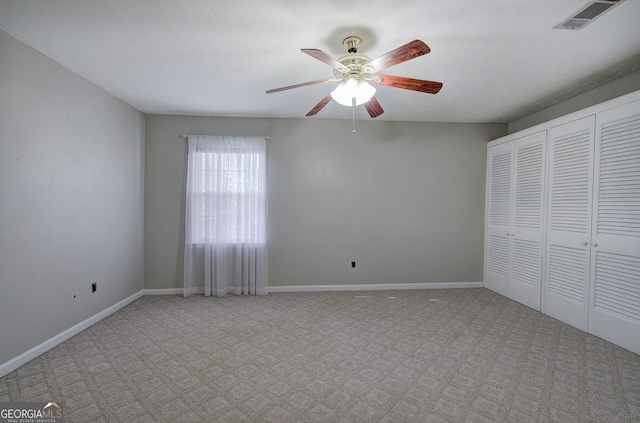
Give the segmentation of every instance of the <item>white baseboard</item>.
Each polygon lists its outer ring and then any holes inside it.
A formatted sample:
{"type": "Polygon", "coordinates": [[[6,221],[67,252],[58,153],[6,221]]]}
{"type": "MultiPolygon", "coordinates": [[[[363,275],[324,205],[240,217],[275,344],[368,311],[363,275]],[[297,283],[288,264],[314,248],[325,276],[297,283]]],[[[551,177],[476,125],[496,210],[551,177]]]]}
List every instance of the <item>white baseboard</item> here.
{"type": "Polygon", "coordinates": [[[178,295],[182,296],[183,294],[183,289],[181,288],[173,288],[171,289],[144,289],[143,291],[143,295],[178,295]]]}
{"type": "MultiPolygon", "coordinates": [[[[186,294],[187,296],[190,295],[204,295],[204,287],[195,288],[194,286],[194,288],[190,288],[186,294]]],[[[183,289],[182,291],[184,291],[183,289]]]]}
{"type": "Polygon", "coordinates": [[[484,286],[483,282],[442,282],[440,283],[418,283],[396,284],[369,284],[347,285],[321,285],[299,286],[271,286],[267,289],[269,293],[298,292],[356,291],[389,290],[406,290],[429,289],[473,288],[481,288],[484,286]]]}
{"type": "MultiPolygon", "coordinates": [[[[434,283],[417,283],[387,284],[349,285],[303,285],[281,286],[272,286],[268,287],[269,293],[286,292],[312,292],[335,291],[389,291],[415,289],[440,289],[463,288],[483,288],[485,283],[479,282],[436,282],[434,283]]],[[[144,289],[144,295],[183,295],[184,290],[181,288],[170,288],[166,289],[144,289]]],[[[199,288],[191,288],[190,294],[203,294],[205,289],[199,288]]]]}
{"type": "MultiPolygon", "coordinates": [[[[389,290],[403,290],[426,289],[441,289],[464,288],[480,288],[484,287],[483,282],[443,282],[439,283],[418,283],[396,284],[369,284],[347,285],[313,285],[307,286],[303,285],[295,286],[272,286],[268,287],[268,293],[301,292],[356,291],[389,290]]],[[[183,288],[173,288],[171,289],[144,289],[144,295],[183,295],[183,288]]],[[[190,294],[204,294],[203,288],[192,288],[190,294]]]]}
{"type": "Polygon", "coordinates": [[[7,362],[0,365],[0,377],[4,376],[37,357],[84,330],[108,316],[136,300],[143,296],[142,290],[83,321],[42,343],[7,362]]]}

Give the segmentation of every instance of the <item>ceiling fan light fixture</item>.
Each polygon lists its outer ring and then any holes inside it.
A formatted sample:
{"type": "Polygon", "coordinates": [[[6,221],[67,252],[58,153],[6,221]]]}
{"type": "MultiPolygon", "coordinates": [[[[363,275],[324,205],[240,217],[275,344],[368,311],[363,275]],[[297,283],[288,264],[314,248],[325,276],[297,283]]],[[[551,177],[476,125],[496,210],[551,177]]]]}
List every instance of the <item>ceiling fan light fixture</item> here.
{"type": "MultiPolygon", "coordinates": [[[[347,48],[348,54],[337,59],[318,49],[301,49],[302,52],[332,67],[335,78],[330,78],[282,87],[266,91],[267,94],[328,82],[340,82],[338,86],[323,98],[305,115],[314,116],[333,100],[344,106],[363,105],[370,117],[375,118],[381,115],[384,111],[375,96],[376,90],[368,81],[378,85],[391,87],[432,94],[439,93],[443,83],[404,77],[377,74],[376,72],[421,56],[431,52],[430,48],[423,42],[419,40],[414,40],[372,60],[368,56],[357,54],[358,48],[362,40],[356,36],[349,36],[342,43],[347,48]]],[[[355,117],[355,106],[352,113],[355,117]]]]}
{"type": "Polygon", "coordinates": [[[352,106],[354,97],[355,99],[355,105],[360,105],[367,102],[374,96],[376,89],[365,81],[358,81],[355,77],[351,77],[339,84],[331,93],[331,97],[340,104],[348,107],[352,106]]]}

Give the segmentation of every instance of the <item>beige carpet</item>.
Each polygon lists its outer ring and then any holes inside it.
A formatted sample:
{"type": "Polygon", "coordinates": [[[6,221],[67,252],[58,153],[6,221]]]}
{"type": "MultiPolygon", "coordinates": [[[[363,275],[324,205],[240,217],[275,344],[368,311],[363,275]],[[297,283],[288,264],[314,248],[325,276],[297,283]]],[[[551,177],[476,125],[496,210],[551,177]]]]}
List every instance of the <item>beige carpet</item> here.
{"type": "Polygon", "coordinates": [[[65,406],[65,422],[531,422],[640,422],[640,356],[550,318],[485,289],[442,290],[270,294],[265,297],[143,297],[0,380],[0,401],[57,401],[65,406]]]}

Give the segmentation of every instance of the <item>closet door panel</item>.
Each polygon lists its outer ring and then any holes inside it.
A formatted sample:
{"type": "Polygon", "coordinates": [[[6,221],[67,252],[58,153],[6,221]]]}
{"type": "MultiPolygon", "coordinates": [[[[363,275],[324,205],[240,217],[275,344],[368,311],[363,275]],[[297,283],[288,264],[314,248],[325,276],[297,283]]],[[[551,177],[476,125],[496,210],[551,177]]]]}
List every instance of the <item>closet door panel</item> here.
{"type": "Polygon", "coordinates": [[[549,134],[549,173],[547,219],[547,233],[545,257],[544,312],[549,315],[583,330],[588,329],[588,314],[590,251],[593,153],[595,117],[591,116],[552,128],[549,134]]]}
{"type": "Polygon", "coordinates": [[[511,208],[512,196],[511,192],[512,178],[512,156],[513,146],[510,142],[487,149],[487,202],[486,207],[487,231],[485,239],[485,245],[486,259],[484,283],[487,288],[509,297],[508,288],[508,283],[511,265],[510,260],[511,238],[511,208]]]}
{"type": "Polygon", "coordinates": [[[509,292],[511,298],[532,308],[540,310],[541,289],[542,247],[544,212],[544,175],[546,130],[515,141],[514,158],[514,177],[513,224],[511,233],[513,238],[512,257],[512,268],[509,292]]]}
{"type": "Polygon", "coordinates": [[[592,242],[591,264],[592,268],[589,319],[589,332],[636,352],[640,354],[640,102],[635,102],[598,114],[596,125],[596,148],[592,242]]]}

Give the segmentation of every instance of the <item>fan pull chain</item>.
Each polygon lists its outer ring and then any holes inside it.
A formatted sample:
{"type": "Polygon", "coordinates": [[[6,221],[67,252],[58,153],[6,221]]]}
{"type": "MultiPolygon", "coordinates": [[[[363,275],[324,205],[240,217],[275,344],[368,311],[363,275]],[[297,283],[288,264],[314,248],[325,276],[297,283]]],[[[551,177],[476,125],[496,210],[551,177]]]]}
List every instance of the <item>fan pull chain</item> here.
{"type": "Polygon", "coordinates": [[[355,115],[356,97],[352,98],[352,133],[354,133],[356,132],[355,127],[355,115]]]}

